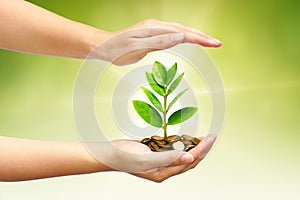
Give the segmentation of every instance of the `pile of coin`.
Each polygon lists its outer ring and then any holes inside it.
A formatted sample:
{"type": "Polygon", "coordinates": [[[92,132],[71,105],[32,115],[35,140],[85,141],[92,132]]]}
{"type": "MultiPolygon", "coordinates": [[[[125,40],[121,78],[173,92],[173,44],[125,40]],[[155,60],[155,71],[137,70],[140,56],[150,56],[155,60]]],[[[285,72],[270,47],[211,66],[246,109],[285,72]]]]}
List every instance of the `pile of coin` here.
{"type": "Polygon", "coordinates": [[[146,138],[140,141],[143,144],[147,145],[151,150],[151,151],[160,152],[171,150],[179,150],[188,151],[190,150],[200,143],[200,141],[198,138],[192,137],[188,135],[184,135],[180,136],[176,135],[171,135],[166,138],[159,136],[153,136],[150,138],[146,138]]]}

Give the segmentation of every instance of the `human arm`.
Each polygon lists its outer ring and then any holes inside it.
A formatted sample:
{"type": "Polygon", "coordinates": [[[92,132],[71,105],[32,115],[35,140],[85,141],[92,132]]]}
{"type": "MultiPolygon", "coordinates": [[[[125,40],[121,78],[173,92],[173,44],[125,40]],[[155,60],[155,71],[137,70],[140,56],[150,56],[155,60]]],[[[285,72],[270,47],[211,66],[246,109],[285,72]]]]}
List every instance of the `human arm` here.
{"type": "Polygon", "coordinates": [[[48,55],[52,55],[79,58],[85,58],[94,47],[107,36],[108,33],[84,24],[70,20],[37,6],[29,2],[21,0],[0,0],[0,48],[23,52],[48,55]]]}
{"type": "MultiPolygon", "coordinates": [[[[136,176],[157,182],[160,182],[172,176],[179,174],[196,166],[204,157],[213,145],[215,138],[205,139],[195,148],[188,153],[180,152],[169,152],[156,154],[149,152],[148,147],[135,141],[117,140],[112,142],[115,147],[124,151],[134,154],[132,157],[124,157],[123,154],[118,154],[114,152],[113,148],[109,148],[110,152],[103,154],[115,163],[104,163],[90,154],[83,146],[80,142],[54,141],[45,141],[5,137],[0,135],[0,181],[17,181],[37,179],[70,175],[109,171],[122,171],[108,166],[111,165],[136,176]],[[124,159],[127,163],[127,167],[132,169],[136,167],[137,172],[128,172],[124,165],[124,159]]],[[[99,145],[99,151],[104,146],[99,145]]]]}
{"type": "Polygon", "coordinates": [[[80,142],[54,141],[44,141],[0,136],[0,181],[16,181],[36,179],[68,175],[77,174],[83,174],[101,171],[112,171],[112,169],[94,159],[83,147],[80,142]]]}
{"type": "Polygon", "coordinates": [[[121,65],[135,62],[151,51],[169,48],[183,42],[195,43],[203,46],[212,47],[220,47],[222,43],[210,36],[190,27],[176,23],[166,22],[152,19],[143,21],[124,29],[114,32],[108,32],[77,22],[70,20],[23,0],[0,0],[0,48],[23,52],[48,55],[78,58],[86,58],[93,52],[92,57],[98,59],[114,62],[115,57],[109,56],[119,49],[126,49],[133,52],[134,48],[138,46],[139,50],[116,63],[121,65]],[[123,35],[121,43],[112,42],[105,51],[101,48],[95,51],[95,47],[117,35],[123,35]],[[144,44],[146,44],[152,48],[141,49],[144,44]],[[127,33],[137,29],[141,31],[135,31],[134,35],[127,33]],[[144,32],[142,29],[153,30],[144,32]]]}

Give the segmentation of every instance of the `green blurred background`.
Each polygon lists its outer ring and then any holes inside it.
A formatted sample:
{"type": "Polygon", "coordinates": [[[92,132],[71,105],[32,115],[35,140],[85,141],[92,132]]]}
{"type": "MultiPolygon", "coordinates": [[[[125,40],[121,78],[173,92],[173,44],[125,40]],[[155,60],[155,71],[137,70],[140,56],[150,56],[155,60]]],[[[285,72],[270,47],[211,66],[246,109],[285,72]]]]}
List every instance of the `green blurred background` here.
{"type": "MultiPolygon", "coordinates": [[[[176,199],[193,198],[213,200],[218,199],[281,199],[295,200],[300,198],[299,189],[300,181],[300,111],[299,49],[300,39],[300,1],[292,0],[254,0],[250,1],[232,0],[223,1],[219,0],[187,0],[183,1],[161,0],[116,0],[106,1],[100,0],[72,1],[68,0],[52,1],[33,0],[34,3],[68,18],[110,31],[121,29],[147,18],[155,18],[167,21],[174,21],[192,26],[210,34],[221,40],[224,46],[219,49],[206,49],[218,67],[223,79],[227,96],[226,109],[226,119],[223,132],[218,143],[206,159],[195,169],[183,175],[172,178],[161,184],[156,184],[121,173],[109,173],[75,176],[17,183],[0,183],[0,199],[87,199],[138,199],[153,199],[152,194],[161,199],[176,199]]],[[[0,135],[38,139],[77,140],[77,134],[74,127],[72,111],[72,90],[77,71],[82,63],[80,60],[24,54],[0,50],[0,135]]]]}

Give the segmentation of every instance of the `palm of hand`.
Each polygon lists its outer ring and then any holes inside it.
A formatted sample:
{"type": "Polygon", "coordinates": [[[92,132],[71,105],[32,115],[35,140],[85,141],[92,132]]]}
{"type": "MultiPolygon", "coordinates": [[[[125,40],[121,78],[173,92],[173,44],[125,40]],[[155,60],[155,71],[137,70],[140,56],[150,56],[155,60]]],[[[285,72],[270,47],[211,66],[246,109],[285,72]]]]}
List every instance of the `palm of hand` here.
{"type": "Polygon", "coordinates": [[[136,140],[131,140],[121,139],[119,140],[114,140],[112,143],[114,146],[123,151],[134,154],[144,154],[151,153],[151,150],[145,145],[141,143],[136,140]]]}

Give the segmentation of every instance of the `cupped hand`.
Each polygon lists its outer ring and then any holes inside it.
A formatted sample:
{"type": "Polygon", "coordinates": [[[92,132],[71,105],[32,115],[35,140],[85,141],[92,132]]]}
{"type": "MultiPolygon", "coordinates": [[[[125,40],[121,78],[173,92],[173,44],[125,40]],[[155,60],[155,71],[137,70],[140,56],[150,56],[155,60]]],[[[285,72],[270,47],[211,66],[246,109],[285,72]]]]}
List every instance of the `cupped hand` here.
{"type": "Polygon", "coordinates": [[[131,173],[143,173],[147,172],[154,171],[159,168],[165,167],[171,165],[179,165],[191,163],[195,160],[192,154],[186,152],[175,150],[163,152],[153,152],[145,145],[135,140],[123,140],[113,140],[112,142],[108,142],[99,144],[95,144],[88,147],[90,151],[93,155],[96,158],[102,163],[115,170],[131,173]],[[95,147],[97,149],[92,149],[95,147]]]}
{"type": "Polygon", "coordinates": [[[189,163],[186,163],[179,159],[174,162],[168,166],[160,168],[157,168],[156,170],[144,173],[132,173],[133,175],[159,183],[173,176],[181,174],[189,170],[194,168],[198,165],[201,160],[203,160],[212,147],[215,141],[217,136],[215,135],[211,135],[207,137],[198,138],[202,140],[201,141],[197,146],[188,152],[189,154],[193,156],[193,162],[189,163]]]}
{"type": "Polygon", "coordinates": [[[140,60],[148,53],[153,51],[167,49],[184,42],[192,43],[208,47],[219,47],[223,44],[218,40],[196,29],[180,24],[172,22],[165,22],[153,19],[148,19],[127,28],[114,32],[108,34],[107,38],[96,47],[94,51],[90,54],[89,58],[94,58],[108,61],[118,65],[124,65],[134,63],[140,60]]]}
{"type": "Polygon", "coordinates": [[[198,145],[188,152],[177,151],[157,152],[152,152],[147,146],[136,141],[130,140],[116,140],[111,143],[120,150],[124,152],[122,153],[118,152],[114,158],[118,160],[118,163],[114,163],[114,166],[118,165],[118,170],[127,172],[135,176],[159,183],[171,177],[185,172],[196,167],[201,160],[203,160],[206,155],[212,147],[216,139],[217,135],[210,135],[210,136],[198,138],[202,141],[198,145]]]}

